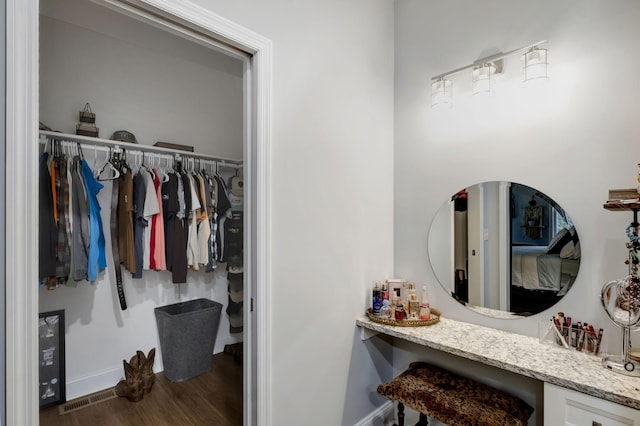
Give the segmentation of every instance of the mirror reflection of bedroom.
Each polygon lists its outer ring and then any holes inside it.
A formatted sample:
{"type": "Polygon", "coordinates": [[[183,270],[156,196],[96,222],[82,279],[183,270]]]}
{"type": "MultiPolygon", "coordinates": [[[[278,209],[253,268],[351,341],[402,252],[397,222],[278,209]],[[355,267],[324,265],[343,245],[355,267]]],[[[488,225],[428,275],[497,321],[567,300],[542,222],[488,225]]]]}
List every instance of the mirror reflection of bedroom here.
{"type": "Polygon", "coordinates": [[[558,204],[546,195],[532,188],[514,183],[511,187],[510,205],[511,227],[511,272],[510,311],[522,315],[526,315],[543,311],[557,302],[571,287],[576,278],[579,269],[581,253],[578,235],[570,218],[558,204]]]}
{"type": "Polygon", "coordinates": [[[440,210],[433,221],[429,241],[429,248],[432,259],[441,259],[433,262],[434,271],[440,282],[460,303],[482,314],[503,318],[515,318],[532,315],[546,310],[557,302],[569,291],[578,273],[581,255],[578,235],[569,216],[559,204],[541,191],[522,184],[503,181],[494,181],[472,185],[456,193],[440,210]],[[450,247],[451,261],[444,255],[438,255],[450,247]]]}

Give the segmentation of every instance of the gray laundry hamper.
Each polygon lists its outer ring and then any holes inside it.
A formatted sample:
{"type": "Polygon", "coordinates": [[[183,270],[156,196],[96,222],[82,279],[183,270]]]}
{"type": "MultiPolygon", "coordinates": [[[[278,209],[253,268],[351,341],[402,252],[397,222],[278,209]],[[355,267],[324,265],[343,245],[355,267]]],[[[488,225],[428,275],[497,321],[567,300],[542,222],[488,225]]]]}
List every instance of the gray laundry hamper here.
{"type": "Polygon", "coordinates": [[[208,299],[201,298],[193,300],[155,308],[155,314],[159,337],[165,376],[172,382],[181,382],[210,371],[215,342],[221,315],[222,304],[208,299]]]}

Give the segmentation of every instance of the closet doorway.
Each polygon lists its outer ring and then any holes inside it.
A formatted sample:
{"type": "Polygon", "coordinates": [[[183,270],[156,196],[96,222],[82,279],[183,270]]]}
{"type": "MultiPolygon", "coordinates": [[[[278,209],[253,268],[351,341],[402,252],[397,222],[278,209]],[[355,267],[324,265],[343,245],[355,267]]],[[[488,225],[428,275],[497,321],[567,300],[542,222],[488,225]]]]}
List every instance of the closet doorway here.
{"type": "MultiPolygon", "coordinates": [[[[243,136],[245,196],[245,229],[244,248],[245,252],[244,333],[243,387],[244,399],[244,425],[268,424],[266,397],[267,334],[268,320],[265,310],[268,284],[266,271],[268,235],[266,225],[269,127],[268,116],[269,97],[270,47],[269,41],[190,3],[181,2],[179,6],[163,0],[126,1],[95,1],[201,46],[207,46],[219,52],[243,58],[243,136]]],[[[8,118],[7,135],[16,140],[26,140],[25,146],[7,149],[8,174],[12,165],[25,170],[33,167],[37,154],[38,97],[36,92],[38,73],[38,44],[32,40],[38,34],[36,1],[16,1],[8,7],[7,22],[14,22],[14,26],[8,26],[8,31],[14,39],[16,51],[8,51],[7,64],[13,65],[7,74],[8,105],[21,106],[20,96],[31,107],[26,109],[16,108],[8,118]],[[32,79],[18,78],[18,70],[32,79]]],[[[7,332],[12,344],[12,353],[7,356],[7,424],[37,424],[38,412],[37,406],[38,396],[37,381],[28,378],[37,378],[38,350],[33,333],[23,331],[37,329],[38,293],[33,289],[14,291],[9,290],[7,296],[7,332]],[[27,309],[13,309],[11,305],[27,309]]],[[[7,282],[34,282],[34,269],[25,267],[37,252],[37,235],[23,228],[22,238],[27,235],[25,249],[7,255],[7,282]]],[[[33,175],[30,182],[17,183],[6,199],[17,208],[9,216],[33,214],[38,203],[32,191],[33,175]]],[[[16,227],[10,233],[21,235],[20,221],[16,221],[16,227]]],[[[97,123],[101,119],[97,111],[97,123]]]]}

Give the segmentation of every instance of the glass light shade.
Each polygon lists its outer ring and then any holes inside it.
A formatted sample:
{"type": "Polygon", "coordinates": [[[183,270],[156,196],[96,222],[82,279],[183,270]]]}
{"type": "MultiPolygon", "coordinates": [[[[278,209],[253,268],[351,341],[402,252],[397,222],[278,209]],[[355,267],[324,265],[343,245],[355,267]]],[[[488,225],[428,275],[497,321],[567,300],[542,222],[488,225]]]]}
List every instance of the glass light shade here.
{"type": "Polygon", "coordinates": [[[483,93],[486,94],[494,94],[494,83],[496,68],[493,64],[486,63],[479,66],[474,67],[472,74],[472,92],[474,95],[483,93]]]}
{"type": "Polygon", "coordinates": [[[432,108],[439,107],[452,107],[452,85],[451,81],[443,78],[436,81],[431,84],[431,104],[432,108]]]}
{"type": "Polygon", "coordinates": [[[547,68],[548,68],[547,55],[547,49],[533,48],[522,56],[523,70],[524,75],[523,78],[523,83],[527,83],[533,80],[537,80],[539,79],[544,80],[548,79],[547,68]]]}

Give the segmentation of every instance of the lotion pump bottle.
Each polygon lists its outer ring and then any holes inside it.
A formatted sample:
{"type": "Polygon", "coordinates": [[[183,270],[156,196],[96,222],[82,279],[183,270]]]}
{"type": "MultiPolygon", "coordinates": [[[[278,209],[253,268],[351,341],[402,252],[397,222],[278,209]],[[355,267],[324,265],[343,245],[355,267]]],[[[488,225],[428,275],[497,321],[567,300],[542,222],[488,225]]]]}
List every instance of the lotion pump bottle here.
{"type": "Polygon", "coordinates": [[[372,292],[372,311],[373,315],[379,316],[382,305],[381,291],[379,286],[376,282],[372,292]]]}
{"type": "Polygon", "coordinates": [[[384,303],[384,300],[389,300],[389,295],[388,286],[386,282],[383,282],[382,285],[381,295],[381,299],[384,303]]]}
{"type": "Polygon", "coordinates": [[[429,320],[431,316],[430,305],[427,298],[427,291],[426,286],[423,286],[422,296],[422,300],[420,304],[420,312],[419,316],[420,320],[429,320]]]}

